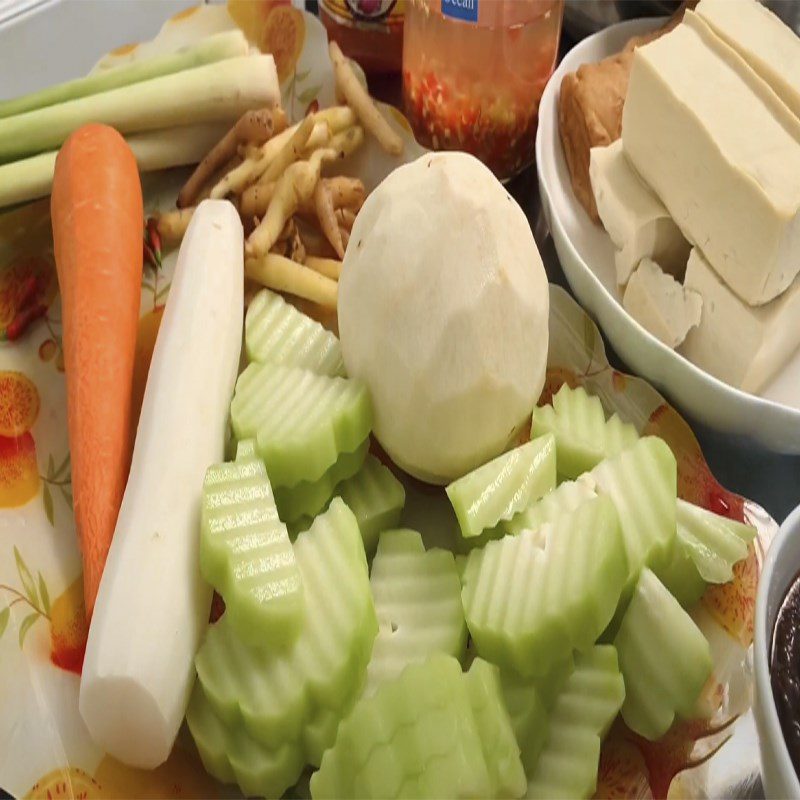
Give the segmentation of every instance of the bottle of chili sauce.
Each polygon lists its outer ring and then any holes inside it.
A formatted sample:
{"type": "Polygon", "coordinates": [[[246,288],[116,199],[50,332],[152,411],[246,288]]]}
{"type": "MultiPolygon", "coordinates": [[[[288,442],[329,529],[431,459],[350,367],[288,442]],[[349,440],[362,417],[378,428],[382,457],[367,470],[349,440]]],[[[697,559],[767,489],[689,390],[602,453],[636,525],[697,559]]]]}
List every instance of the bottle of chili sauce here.
{"type": "Polygon", "coordinates": [[[502,181],[515,175],[533,161],[539,101],[556,63],[563,11],[563,0],[407,0],[404,37],[403,80],[404,109],[419,143],[436,150],[464,150],[480,158],[502,181]]]}
{"type": "Polygon", "coordinates": [[[368,75],[382,75],[400,72],[402,63],[403,29],[405,0],[319,0],[319,15],[328,31],[329,37],[337,42],[347,56],[357,61],[368,75]]]}

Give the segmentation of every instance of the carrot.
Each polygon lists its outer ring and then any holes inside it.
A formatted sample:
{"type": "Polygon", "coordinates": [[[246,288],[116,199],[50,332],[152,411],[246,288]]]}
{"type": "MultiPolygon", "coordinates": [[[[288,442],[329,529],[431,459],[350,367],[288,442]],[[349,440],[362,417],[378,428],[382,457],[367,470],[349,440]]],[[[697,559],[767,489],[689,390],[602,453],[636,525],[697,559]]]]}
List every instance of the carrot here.
{"type": "Polygon", "coordinates": [[[75,131],[65,142],[56,160],[51,202],[51,212],[56,265],[62,300],[63,340],[67,389],[68,432],[71,457],[75,521],[82,552],[86,614],[91,616],[125,487],[131,454],[131,392],[143,265],[143,199],[135,158],[120,134],[112,128],[92,123],[75,131]]]}

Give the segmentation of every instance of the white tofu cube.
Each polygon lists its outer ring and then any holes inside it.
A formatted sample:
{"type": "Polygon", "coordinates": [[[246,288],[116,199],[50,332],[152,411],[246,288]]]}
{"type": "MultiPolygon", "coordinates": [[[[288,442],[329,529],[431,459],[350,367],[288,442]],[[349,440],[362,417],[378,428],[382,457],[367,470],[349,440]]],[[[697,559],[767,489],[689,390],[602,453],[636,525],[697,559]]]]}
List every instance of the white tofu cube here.
{"type": "Polygon", "coordinates": [[[772,379],[800,345],[800,277],[796,278],[787,291],[770,303],[759,307],[751,307],[740,300],[720,278],[698,250],[693,248],[688,262],[685,283],[686,288],[698,292],[703,298],[702,318],[698,327],[690,331],[680,350],[686,357],[703,369],[731,385],[756,394],[772,379]]]}
{"type": "Polygon", "coordinates": [[[756,0],[701,0],[695,12],[712,28],[714,32],[741,55],[760,77],[764,79],[791,110],[800,118],[800,38],[777,16],[756,0]]]}
{"type": "Polygon", "coordinates": [[[741,299],[752,305],[767,303],[788,288],[800,270],[800,121],[736,52],[718,38],[699,17],[688,11],[684,22],[668,34],[635,51],[623,118],[623,146],[633,165],[659,197],[688,240],[700,248],[713,267],[741,299]]]}
{"type": "Polygon", "coordinates": [[[684,274],[690,246],[664,206],[631,166],[623,151],[622,142],[618,140],[608,146],[591,148],[590,177],[599,215],[604,226],[618,251],[615,258],[618,285],[624,286],[642,259],[650,258],[658,262],[664,270],[681,279],[684,274]]]}
{"type": "Polygon", "coordinates": [[[697,326],[701,321],[702,301],[701,297],[697,292],[684,288],[670,275],[666,273],[652,259],[644,258],[629,280],[623,299],[623,305],[630,315],[635,319],[647,330],[668,346],[674,348],[683,342],[691,328],[697,326]]]}

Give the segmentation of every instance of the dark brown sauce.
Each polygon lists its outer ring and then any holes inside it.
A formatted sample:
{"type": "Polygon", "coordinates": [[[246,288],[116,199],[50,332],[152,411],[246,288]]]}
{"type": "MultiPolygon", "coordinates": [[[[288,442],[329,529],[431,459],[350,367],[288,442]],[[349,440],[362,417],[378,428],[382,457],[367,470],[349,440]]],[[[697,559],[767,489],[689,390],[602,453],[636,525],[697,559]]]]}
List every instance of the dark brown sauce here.
{"type": "Polygon", "coordinates": [[[773,695],[785,741],[796,772],[800,777],[800,572],[793,580],[783,600],[777,616],[773,636],[770,670],[773,695]]]}

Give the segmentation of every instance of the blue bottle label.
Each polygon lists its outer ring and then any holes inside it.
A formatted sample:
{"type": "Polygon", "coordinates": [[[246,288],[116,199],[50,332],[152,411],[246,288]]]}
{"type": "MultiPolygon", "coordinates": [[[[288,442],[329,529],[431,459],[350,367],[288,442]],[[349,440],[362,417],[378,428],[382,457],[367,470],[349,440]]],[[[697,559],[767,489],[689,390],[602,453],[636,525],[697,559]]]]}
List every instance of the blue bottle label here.
{"type": "Polygon", "coordinates": [[[441,13],[445,16],[469,22],[478,22],[478,10],[479,0],[441,0],[441,13]]]}

